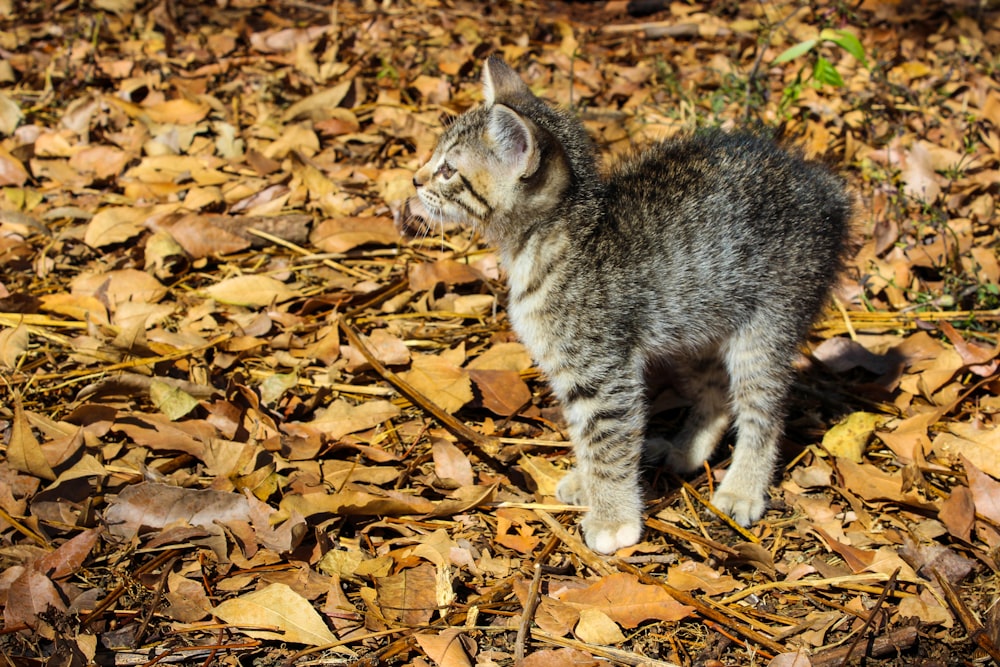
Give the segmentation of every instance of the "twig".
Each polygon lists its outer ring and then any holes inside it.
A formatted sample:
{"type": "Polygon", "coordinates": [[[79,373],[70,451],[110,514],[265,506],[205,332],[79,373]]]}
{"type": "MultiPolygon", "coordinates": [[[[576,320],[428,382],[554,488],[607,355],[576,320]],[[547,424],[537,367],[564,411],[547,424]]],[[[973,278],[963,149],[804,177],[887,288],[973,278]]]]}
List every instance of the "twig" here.
{"type": "Polygon", "coordinates": [[[737,557],[741,554],[733,548],[697,534],[683,530],[654,517],[650,517],[645,522],[646,526],[651,529],[686,542],[696,543],[713,550],[727,555],[733,557],[737,557]]]}
{"type": "Polygon", "coordinates": [[[612,574],[614,570],[611,566],[594,552],[580,539],[572,534],[557,520],[553,516],[541,509],[535,509],[535,513],[547,525],[550,530],[568,549],[578,556],[585,565],[597,574],[604,576],[612,574]]]}
{"type": "Polygon", "coordinates": [[[700,503],[748,541],[756,544],[760,544],[760,539],[738,524],[729,516],[717,508],[710,502],[698,493],[698,491],[690,484],[682,480],[682,486],[686,490],[700,503]]]}
{"type": "MultiPolygon", "coordinates": [[[[907,626],[893,631],[887,634],[875,637],[870,648],[868,655],[875,658],[887,656],[910,647],[917,642],[918,630],[913,626],[907,626]]],[[[811,667],[836,667],[842,664],[849,651],[848,647],[840,647],[820,652],[810,656],[811,667]]]]}
{"type": "Polygon", "coordinates": [[[536,628],[531,631],[532,637],[537,640],[560,646],[579,650],[619,663],[636,667],[640,666],[659,667],[681,667],[677,664],[648,657],[635,652],[621,650],[605,646],[595,645],[564,637],[555,636],[536,628]]]}
{"type": "MultiPolygon", "coordinates": [[[[495,448],[498,444],[495,439],[491,438],[472,429],[448,413],[380,362],[362,341],[360,334],[346,318],[342,316],[339,321],[344,332],[349,341],[366,359],[375,371],[411,401],[429,413],[454,435],[481,448],[495,448]]],[[[484,451],[478,451],[477,454],[490,461],[491,465],[503,467],[493,457],[484,451]]]]}
{"type": "Polygon", "coordinates": [[[855,648],[861,639],[872,625],[878,613],[888,596],[889,592],[895,588],[897,578],[901,568],[896,568],[883,588],[883,592],[881,593],[874,606],[870,611],[868,617],[849,647],[841,663],[841,667],[846,667],[847,664],[855,648]]]}
{"type": "Polygon", "coordinates": [[[133,638],[133,646],[137,647],[142,645],[144,637],[150,622],[153,616],[159,608],[162,598],[164,588],[174,565],[179,559],[180,555],[174,555],[164,566],[156,586],[153,599],[148,606],[144,614],[141,622],[133,638]]]}
{"type": "Polygon", "coordinates": [[[971,639],[984,651],[989,655],[996,664],[1000,666],[1000,651],[984,627],[967,606],[952,585],[940,572],[937,568],[932,568],[935,579],[943,591],[946,601],[960,621],[971,639]]]}
{"type": "Polygon", "coordinates": [[[523,610],[520,623],[516,637],[515,650],[515,664],[521,664],[525,657],[525,645],[540,598],[539,592],[540,588],[542,569],[541,563],[535,562],[533,569],[533,577],[529,588],[528,597],[523,610]]]}

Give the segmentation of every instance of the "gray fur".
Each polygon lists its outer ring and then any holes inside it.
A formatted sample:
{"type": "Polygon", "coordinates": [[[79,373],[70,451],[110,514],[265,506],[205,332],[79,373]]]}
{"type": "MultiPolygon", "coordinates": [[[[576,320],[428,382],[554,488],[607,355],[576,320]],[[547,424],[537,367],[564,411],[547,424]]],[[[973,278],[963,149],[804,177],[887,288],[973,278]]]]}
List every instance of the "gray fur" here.
{"type": "Polygon", "coordinates": [[[558,487],[560,499],[591,507],[582,524],[588,545],[607,554],[641,539],[643,506],[639,475],[647,424],[646,372],[668,363],[684,378],[684,391],[695,403],[687,423],[673,441],[650,440],[646,454],[685,474],[701,466],[733,421],[737,435],[733,461],[712,502],[744,526],[760,519],[766,507],[765,497],[777,460],[787,392],[792,379],[790,361],[825,300],[846,252],[851,204],[840,179],[821,167],[779,149],[773,142],[752,134],[711,132],[649,146],[623,159],[602,176],[597,155],[581,123],[569,113],[547,106],[496,56],[484,65],[484,105],[465,113],[444,133],[432,158],[414,177],[421,206],[433,220],[462,220],[476,225],[499,249],[510,283],[508,313],[514,328],[548,378],[564,409],[578,464],[558,487]]]}

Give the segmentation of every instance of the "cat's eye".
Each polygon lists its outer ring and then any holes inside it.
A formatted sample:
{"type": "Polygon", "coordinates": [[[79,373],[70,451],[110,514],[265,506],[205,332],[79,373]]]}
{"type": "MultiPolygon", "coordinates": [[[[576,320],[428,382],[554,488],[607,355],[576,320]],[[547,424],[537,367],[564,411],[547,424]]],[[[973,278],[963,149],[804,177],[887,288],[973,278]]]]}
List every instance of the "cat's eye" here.
{"type": "Polygon", "coordinates": [[[435,175],[442,178],[446,180],[451,178],[457,172],[452,166],[447,163],[442,163],[438,168],[435,173],[435,175]]]}

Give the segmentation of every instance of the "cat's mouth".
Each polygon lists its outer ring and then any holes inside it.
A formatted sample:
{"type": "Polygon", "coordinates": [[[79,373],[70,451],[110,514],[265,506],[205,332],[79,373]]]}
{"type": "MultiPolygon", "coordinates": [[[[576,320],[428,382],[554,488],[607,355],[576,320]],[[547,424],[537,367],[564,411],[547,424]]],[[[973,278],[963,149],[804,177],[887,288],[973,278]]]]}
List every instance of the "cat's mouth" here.
{"type": "Polygon", "coordinates": [[[395,211],[395,224],[401,235],[411,238],[423,237],[427,235],[432,226],[432,216],[418,196],[413,196],[406,200],[402,206],[395,211]]]}

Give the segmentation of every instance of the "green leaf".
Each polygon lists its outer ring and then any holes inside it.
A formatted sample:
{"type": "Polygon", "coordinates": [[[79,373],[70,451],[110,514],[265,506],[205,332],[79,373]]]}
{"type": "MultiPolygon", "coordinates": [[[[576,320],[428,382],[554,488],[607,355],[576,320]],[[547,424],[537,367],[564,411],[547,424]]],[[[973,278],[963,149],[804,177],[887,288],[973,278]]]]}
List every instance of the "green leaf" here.
{"type": "Polygon", "coordinates": [[[799,43],[785,50],[774,59],[773,64],[780,64],[792,60],[805,54],[815,47],[818,42],[816,39],[810,39],[799,43]]]}
{"type": "Polygon", "coordinates": [[[832,63],[821,56],[818,56],[813,70],[813,79],[816,86],[827,85],[838,87],[843,86],[844,82],[840,74],[832,63]]]}
{"type": "Polygon", "coordinates": [[[834,43],[841,47],[849,53],[865,67],[867,68],[868,66],[864,47],[855,35],[845,30],[838,30],[824,29],[820,34],[820,39],[834,43]]]}

